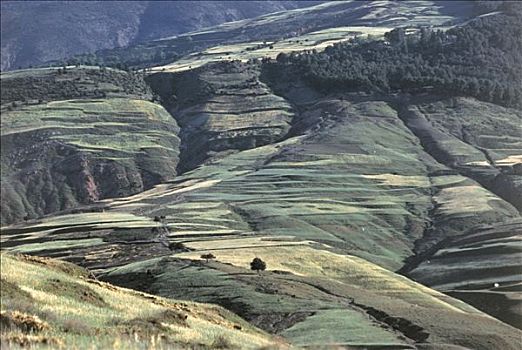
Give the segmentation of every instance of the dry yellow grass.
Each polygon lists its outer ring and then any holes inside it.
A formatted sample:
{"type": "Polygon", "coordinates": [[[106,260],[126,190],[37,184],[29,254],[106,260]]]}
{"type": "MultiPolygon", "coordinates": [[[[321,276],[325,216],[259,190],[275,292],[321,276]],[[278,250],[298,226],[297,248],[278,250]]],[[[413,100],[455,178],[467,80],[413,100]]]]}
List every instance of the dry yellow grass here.
{"type": "Polygon", "coordinates": [[[63,271],[68,269],[75,270],[73,265],[49,259],[36,259],[2,254],[1,259],[2,283],[10,287],[9,291],[2,292],[1,304],[2,316],[11,315],[18,320],[37,320],[40,327],[29,334],[16,327],[2,330],[1,339],[12,345],[33,345],[37,347],[44,347],[51,343],[55,348],[68,349],[81,349],[85,348],[100,349],[124,349],[145,348],[152,349],[185,348],[197,345],[210,348],[217,338],[225,339],[229,347],[252,349],[268,346],[279,348],[288,348],[287,344],[260,331],[226,310],[216,306],[204,304],[169,300],[119,287],[63,271]],[[98,304],[86,298],[86,294],[96,299],[98,304]],[[23,299],[29,299],[30,304],[22,304],[23,299]],[[43,315],[41,320],[35,313],[43,315]],[[51,288],[58,284],[61,288],[51,288]],[[73,325],[72,331],[66,330],[73,325]]]}
{"type": "Polygon", "coordinates": [[[492,211],[497,209],[489,204],[494,201],[500,201],[500,199],[490,192],[477,185],[471,185],[467,186],[461,186],[442,189],[434,198],[436,202],[440,206],[439,211],[449,213],[463,213],[476,214],[481,212],[492,211]]]}
{"type": "Polygon", "coordinates": [[[203,241],[198,241],[186,242],[185,246],[199,251],[212,250],[256,248],[265,247],[287,246],[308,245],[312,243],[312,241],[292,241],[293,236],[278,236],[276,241],[272,236],[257,236],[255,237],[245,237],[229,239],[219,239],[215,240],[207,239],[203,241]]]}
{"type": "Polygon", "coordinates": [[[511,156],[504,158],[500,160],[495,161],[496,164],[500,166],[512,166],[516,164],[521,164],[522,162],[522,155],[511,155],[511,156]]]}
{"type": "Polygon", "coordinates": [[[374,180],[378,180],[382,185],[389,186],[406,186],[425,187],[429,187],[430,183],[428,178],[423,176],[410,176],[390,174],[376,174],[374,175],[362,175],[362,177],[374,180]]]}
{"type": "MultiPolygon", "coordinates": [[[[301,245],[299,246],[279,246],[213,250],[212,251],[218,261],[249,269],[249,265],[253,257],[258,256],[267,263],[267,269],[285,271],[298,275],[317,278],[327,278],[341,283],[360,288],[378,295],[386,296],[409,301],[419,306],[430,308],[437,307],[461,313],[468,312],[479,312],[463,303],[452,301],[448,303],[448,297],[440,293],[360,258],[353,256],[336,254],[325,250],[318,250],[311,247],[301,245]]],[[[178,257],[192,259],[200,259],[201,252],[188,252],[175,255],[178,257]]]]}

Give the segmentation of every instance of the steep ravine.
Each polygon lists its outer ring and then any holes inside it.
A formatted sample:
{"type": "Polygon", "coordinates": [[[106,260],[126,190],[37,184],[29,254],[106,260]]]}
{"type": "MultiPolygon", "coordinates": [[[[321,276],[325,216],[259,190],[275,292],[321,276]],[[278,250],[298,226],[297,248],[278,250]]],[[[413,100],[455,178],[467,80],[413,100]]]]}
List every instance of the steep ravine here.
{"type": "MultiPolygon", "coordinates": [[[[421,239],[416,242],[415,254],[407,259],[398,273],[464,301],[493,316],[519,329],[522,323],[521,305],[516,295],[522,282],[519,272],[522,267],[520,260],[521,251],[517,237],[522,230],[521,216],[512,208],[511,220],[502,215],[490,225],[465,227],[461,233],[456,235],[446,235],[434,226],[428,228],[421,239]]],[[[471,152],[457,155],[455,144],[460,141],[450,131],[445,133],[431,123],[418,111],[422,109],[411,105],[398,108],[398,115],[404,123],[419,139],[425,150],[437,160],[465,176],[475,179],[481,185],[510,203],[520,211],[520,188],[499,188],[499,179],[507,176],[520,177],[519,164],[498,166],[491,155],[494,151],[477,145],[477,135],[470,135],[465,125],[460,128],[463,143],[483,153],[488,163],[481,161],[470,162],[471,152]],[[447,148],[449,143],[454,148],[447,148]]],[[[458,110],[460,104],[475,107],[472,102],[458,100],[450,103],[458,110]]],[[[437,204],[429,214],[436,226],[437,204]]],[[[476,117],[481,115],[472,109],[466,112],[476,117]]],[[[514,125],[514,134],[518,133],[519,125],[514,125]]],[[[484,106],[488,108],[497,108],[504,113],[499,106],[484,106]]],[[[480,121],[481,127],[487,126],[488,122],[480,121]]],[[[432,197],[436,203],[437,193],[433,193],[432,197]]],[[[516,183],[516,178],[506,185],[516,183]]],[[[516,143],[512,152],[517,153],[516,143]]],[[[489,117],[494,120],[499,114],[489,117]]],[[[496,155],[497,159],[502,156],[496,155]]]]}
{"type": "Polygon", "coordinates": [[[452,100],[440,101],[431,104],[417,105],[404,105],[398,109],[398,114],[405,124],[419,139],[424,148],[433,158],[464,176],[472,178],[490,191],[513,205],[520,212],[522,208],[522,164],[515,162],[509,163],[510,156],[518,156],[522,151],[516,142],[518,137],[522,137],[522,126],[517,121],[522,121],[522,112],[486,103],[478,104],[471,99],[457,98],[452,100]],[[486,140],[492,149],[488,149],[477,144],[486,136],[490,138],[486,140]],[[456,118],[465,116],[469,118],[473,116],[476,120],[456,120],[456,118]],[[514,142],[508,143],[502,139],[513,138],[514,142]],[[512,118],[501,118],[503,114],[512,116],[512,118]],[[470,126],[461,126],[465,122],[470,122],[470,126]],[[446,112],[447,117],[443,121],[441,117],[446,112]],[[460,131],[458,137],[454,134],[456,129],[460,131]],[[484,106],[490,114],[484,114],[484,106]],[[496,140],[490,137],[496,132],[496,140]],[[496,160],[492,157],[491,153],[496,153],[496,160]],[[501,167],[497,165],[497,161],[505,165],[501,167]],[[507,147],[497,152],[499,147],[507,147]],[[431,115],[424,112],[432,110],[431,115]],[[470,139],[479,139],[475,143],[470,139]]]}
{"type": "MultiPolygon", "coordinates": [[[[509,215],[500,215],[497,220],[501,222],[510,217],[517,217],[521,215],[517,212],[519,199],[517,195],[503,196],[496,187],[497,179],[507,172],[516,173],[517,165],[508,168],[500,169],[496,167],[490,157],[488,150],[471,144],[465,135],[461,135],[463,141],[452,135],[450,131],[445,131],[440,125],[434,126],[421,112],[422,108],[430,110],[436,115],[444,114],[444,109],[458,109],[459,103],[468,109],[459,113],[464,114],[476,114],[475,108],[481,108],[463,99],[430,102],[432,104],[416,105],[402,98],[397,102],[392,103],[397,111],[397,115],[408,129],[417,137],[425,152],[431,156],[437,161],[452,170],[455,174],[475,180],[483,187],[514,206],[504,205],[503,211],[509,215]]],[[[440,212],[439,195],[443,188],[434,184],[433,178],[445,174],[440,172],[430,175],[433,208],[430,212],[429,219],[432,224],[428,227],[420,240],[416,241],[416,255],[412,256],[406,260],[405,264],[398,272],[405,273],[413,269],[424,260],[428,258],[444,245],[443,241],[447,236],[444,228],[437,229],[437,212],[440,212]]],[[[468,226],[459,234],[463,234],[473,227],[468,226]]],[[[490,218],[489,222],[495,222],[494,218],[490,218]]],[[[496,108],[505,110],[505,108],[496,106],[496,108]]]]}
{"type": "Polygon", "coordinates": [[[180,127],[180,161],[178,167],[179,174],[193,169],[211,159],[217,159],[229,153],[254,148],[282,140],[288,133],[294,112],[292,107],[282,98],[273,94],[270,88],[259,80],[259,70],[258,66],[235,62],[221,62],[180,73],[157,73],[149,76],[147,80],[151,87],[162,98],[162,103],[175,119],[180,127]]]}

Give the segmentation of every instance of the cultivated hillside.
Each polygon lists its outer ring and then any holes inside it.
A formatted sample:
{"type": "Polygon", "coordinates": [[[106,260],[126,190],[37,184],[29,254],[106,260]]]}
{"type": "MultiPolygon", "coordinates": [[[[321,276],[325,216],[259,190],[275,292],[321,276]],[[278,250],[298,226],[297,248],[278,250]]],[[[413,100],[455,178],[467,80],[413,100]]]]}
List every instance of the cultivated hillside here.
{"type": "Polygon", "coordinates": [[[160,182],[174,178],[179,152],[178,125],[161,105],[152,102],[152,92],[139,75],[111,69],[69,67],[65,69],[44,69],[4,73],[0,76],[2,91],[2,120],[1,124],[2,146],[2,223],[6,224],[78,206],[105,198],[124,196],[140,192],[160,182]]]}
{"type": "MultiPolygon", "coordinates": [[[[89,268],[100,280],[164,297],[219,304],[265,331],[285,337],[293,345],[313,347],[324,345],[369,349],[519,349],[521,336],[520,248],[522,181],[522,89],[522,10],[516,2],[484,4],[445,2],[333,2],[226,24],[197,32],[122,49],[100,52],[88,58],[104,65],[147,67],[140,71],[89,67],[13,72],[6,76],[10,89],[2,108],[2,137],[15,153],[22,132],[51,128],[41,140],[58,141],[100,164],[130,164],[130,174],[158,174],[145,186],[127,188],[125,178],[109,179],[110,170],[98,177],[97,189],[111,183],[119,192],[31,214],[15,217],[0,229],[3,250],[59,258],[89,268]],[[250,264],[256,256],[266,262],[266,271],[252,272],[250,264]],[[85,130],[79,120],[96,124],[85,130]],[[168,154],[148,151],[168,148],[168,154]],[[29,102],[32,95],[41,101],[29,102]]],[[[15,157],[1,151],[11,172],[1,185],[42,178],[23,175],[40,168],[43,146],[15,157]]],[[[47,203],[47,186],[23,186],[28,203],[47,203]]],[[[56,167],[71,170],[61,178],[74,180],[78,167],[56,167]]],[[[64,160],[54,151],[46,164],[64,160]]]]}
{"type": "Polygon", "coordinates": [[[345,41],[353,37],[378,36],[397,26],[424,26],[445,27],[461,23],[486,10],[476,8],[471,2],[420,1],[414,2],[380,1],[331,1],[304,8],[264,15],[254,18],[231,22],[197,31],[111,50],[102,50],[93,55],[79,55],[69,62],[94,62],[101,65],[120,66],[151,67],[159,64],[167,66],[154,68],[160,70],[183,70],[210,62],[234,59],[247,60],[251,58],[274,57],[281,51],[321,50],[328,45],[338,41],[345,41]]]}
{"type": "MultiPolygon", "coordinates": [[[[455,300],[412,282],[392,272],[402,267],[406,258],[422,258],[440,245],[444,237],[467,237],[465,233],[475,226],[519,217],[517,209],[471,179],[438,162],[423,148],[422,143],[408,128],[390,102],[346,96],[341,100],[328,97],[312,104],[295,119],[292,127],[296,135],[272,144],[210,158],[205,164],[153,189],[131,197],[100,202],[95,206],[104,213],[86,213],[52,217],[23,226],[4,228],[2,245],[15,251],[65,258],[90,267],[106,281],[168,297],[188,297],[193,300],[217,303],[234,311],[265,330],[283,335],[295,343],[306,345],[326,342],[370,346],[428,343],[427,348],[451,344],[477,349],[499,348],[516,348],[519,332],[455,300]],[[248,271],[248,263],[256,255],[267,262],[268,270],[260,276],[248,271]],[[216,256],[216,262],[202,263],[199,256],[210,251],[216,256]],[[372,327],[381,324],[385,331],[376,336],[372,327]],[[320,329],[322,337],[310,335],[313,329],[320,329]],[[336,325],[325,335],[324,324],[336,325]],[[365,315],[370,315],[369,323],[361,329],[365,315]]],[[[492,269],[502,269],[505,261],[496,257],[510,253],[510,245],[503,240],[488,261],[492,269]]],[[[503,287],[520,280],[513,272],[510,279],[494,279],[503,287]]],[[[504,315],[508,307],[517,315],[517,308],[506,302],[498,305],[504,315]]],[[[451,272],[455,263],[441,262],[439,270],[451,272]]],[[[506,235],[513,238],[517,231],[507,231],[506,235]]]]}
{"type": "Polygon", "coordinates": [[[432,286],[438,290],[471,304],[515,327],[520,327],[522,323],[522,314],[520,306],[520,274],[521,266],[520,255],[522,251],[520,244],[520,235],[522,231],[521,218],[501,224],[495,224],[474,229],[468,234],[448,239],[442,243],[436,251],[425,258],[421,263],[408,273],[410,277],[424,284],[432,286]]]}

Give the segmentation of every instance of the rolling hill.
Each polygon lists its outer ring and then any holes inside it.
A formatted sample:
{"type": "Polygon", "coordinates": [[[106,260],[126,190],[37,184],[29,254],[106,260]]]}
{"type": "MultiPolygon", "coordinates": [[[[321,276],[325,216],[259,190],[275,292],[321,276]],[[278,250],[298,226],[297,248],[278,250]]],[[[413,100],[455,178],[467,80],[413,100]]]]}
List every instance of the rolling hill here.
{"type": "Polygon", "coordinates": [[[0,322],[2,326],[2,347],[11,348],[87,348],[141,349],[145,347],[158,349],[171,348],[188,348],[209,349],[239,347],[247,349],[266,347],[277,349],[290,348],[286,343],[259,330],[225,309],[210,305],[166,299],[118,287],[93,279],[89,272],[74,265],[56,260],[20,255],[1,254],[2,277],[1,281],[2,291],[0,322]]]}
{"type": "Polygon", "coordinates": [[[122,196],[140,192],[162,181],[172,179],[175,175],[179,149],[178,126],[164,108],[152,102],[152,92],[140,76],[110,69],[86,68],[42,69],[35,71],[20,71],[1,74],[2,98],[2,223],[8,223],[70,208],[104,198],[122,196]]]}
{"type": "Polygon", "coordinates": [[[2,31],[1,70],[8,70],[26,68],[52,60],[64,60],[75,54],[89,53],[102,49],[108,49],[192,31],[219,24],[273,12],[313,5],[318,2],[280,1],[129,1],[115,3],[109,3],[102,1],[74,2],[66,1],[3,1],[1,5],[2,31]]]}
{"type": "MultiPolygon", "coordinates": [[[[522,12],[514,2],[477,8],[466,2],[347,2],[327,3],[224,24],[204,30],[76,58],[73,66],[2,73],[2,220],[0,242],[4,251],[63,259],[89,269],[101,281],[161,297],[216,304],[230,310],[264,332],[283,337],[293,346],[368,349],[519,349],[522,335],[520,285],[522,169],[522,115],[520,103],[522,75],[520,24],[522,12]],[[255,256],[266,262],[266,271],[256,273],[249,268],[255,256]],[[101,67],[79,65],[87,58],[101,67]]],[[[251,327],[247,344],[279,342],[251,327]]]]}

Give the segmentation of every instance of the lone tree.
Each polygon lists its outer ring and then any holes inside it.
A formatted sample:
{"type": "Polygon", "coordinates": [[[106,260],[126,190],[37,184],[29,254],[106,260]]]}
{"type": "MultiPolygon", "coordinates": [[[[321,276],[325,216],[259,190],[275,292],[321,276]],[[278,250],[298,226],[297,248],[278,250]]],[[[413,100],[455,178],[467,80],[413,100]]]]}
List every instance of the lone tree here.
{"type": "Polygon", "coordinates": [[[250,264],[251,268],[251,270],[257,271],[259,275],[260,271],[264,271],[266,268],[266,263],[262,260],[261,259],[256,257],[257,258],[254,258],[250,264]]]}
{"type": "Polygon", "coordinates": [[[211,260],[216,258],[212,253],[209,253],[201,255],[201,258],[206,260],[207,264],[208,263],[210,259],[211,260]]]}

